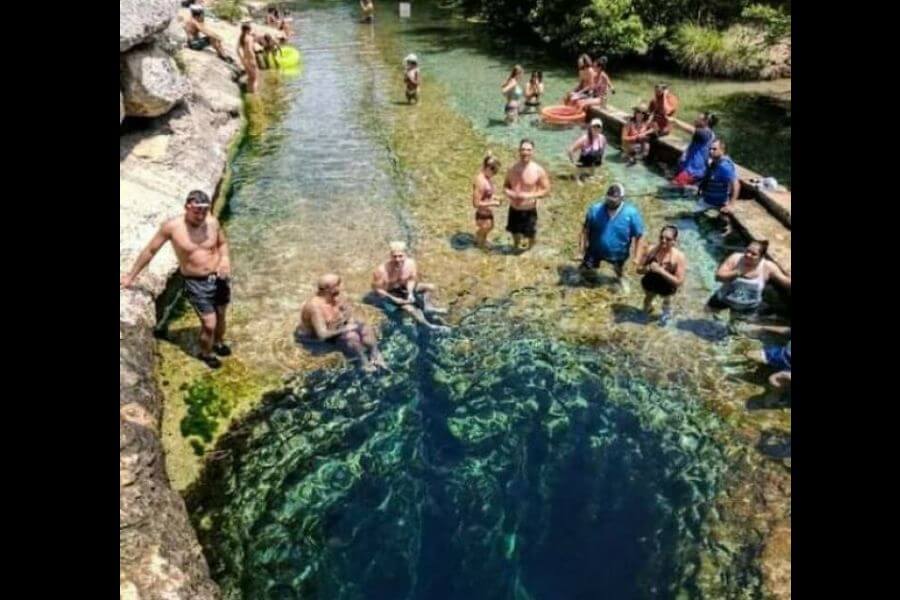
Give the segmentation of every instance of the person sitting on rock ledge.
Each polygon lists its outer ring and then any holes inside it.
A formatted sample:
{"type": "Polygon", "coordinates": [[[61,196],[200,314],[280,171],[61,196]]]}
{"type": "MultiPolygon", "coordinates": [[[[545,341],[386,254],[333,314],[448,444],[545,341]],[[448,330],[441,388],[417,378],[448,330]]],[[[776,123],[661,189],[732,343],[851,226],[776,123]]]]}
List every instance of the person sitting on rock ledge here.
{"type": "Polygon", "coordinates": [[[434,331],[448,332],[450,328],[444,325],[435,324],[428,321],[425,314],[446,314],[446,310],[432,306],[430,296],[436,289],[434,285],[417,281],[418,275],[416,262],[412,258],[408,258],[406,244],[401,241],[390,242],[390,260],[377,267],[373,274],[372,288],[375,294],[381,298],[385,306],[395,305],[412,316],[416,321],[434,331]]]}
{"type": "Polygon", "coordinates": [[[219,57],[226,62],[234,65],[234,59],[226,54],[223,47],[221,38],[210,30],[205,23],[205,12],[202,6],[195,4],[190,6],[190,16],[184,27],[188,37],[187,46],[194,50],[201,51],[211,45],[214,49],[219,57]]]}
{"type": "Polygon", "coordinates": [[[300,323],[295,333],[298,342],[306,344],[328,343],[345,353],[357,356],[360,360],[364,371],[372,372],[379,368],[388,368],[377,344],[377,338],[373,328],[352,317],[352,306],[342,294],[342,282],[340,276],[330,273],[321,276],[317,282],[317,293],[303,304],[301,308],[300,323]],[[369,354],[366,358],[367,349],[369,354]]]}
{"type": "Polygon", "coordinates": [[[212,368],[220,368],[222,363],[215,355],[224,357],[231,355],[231,350],[223,341],[226,328],[226,310],[230,300],[230,262],[228,244],[219,221],[210,213],[211,203],[209,196],[201,190],[194,190],[187,195],[184,215],[166,221],[138,257],[131,271],[120,278],[120,287],[128,288],[166,242],[171,242],[178,261],[187,298],[197,313],[201,322],[199,359],[212,368]]]}

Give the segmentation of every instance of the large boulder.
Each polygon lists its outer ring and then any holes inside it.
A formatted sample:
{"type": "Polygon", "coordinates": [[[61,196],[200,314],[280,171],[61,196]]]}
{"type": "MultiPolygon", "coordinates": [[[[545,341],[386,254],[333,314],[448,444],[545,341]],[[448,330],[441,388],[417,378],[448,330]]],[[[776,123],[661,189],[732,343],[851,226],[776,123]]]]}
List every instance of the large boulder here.
{"type": "Polygon", "coordinates": [[[156,46],[151,46],[134,49],[122,56],[121,65],[121,81],[124,97],[125,111],[127,116],[155,117],[166,113],[190,91],[190,84],[180,72],[176,63],[172,57],[156,46]]]}
{"type": "Polygon", "coordinates": [[[179,0],[120,0],[120,54],[125,51],[143,42],[155,34],[165,29],[176,14],[179,0]]]}
{"type": "Polygon", "coordinates": [[[184,29],[183,23],[178,18],[173,18],[167,27],[154,38],[154,44],[170,54],[174,54],[180,49],[185,47],[187,42],[187,34],[184,29]]]}

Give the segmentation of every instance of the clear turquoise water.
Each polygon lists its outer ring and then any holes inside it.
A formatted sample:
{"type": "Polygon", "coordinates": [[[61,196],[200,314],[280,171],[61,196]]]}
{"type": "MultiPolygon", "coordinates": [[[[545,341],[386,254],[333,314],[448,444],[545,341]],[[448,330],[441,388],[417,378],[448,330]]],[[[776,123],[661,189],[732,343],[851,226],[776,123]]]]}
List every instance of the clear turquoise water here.
{"type": "MultiPolygon", "coordinates": [[[[723,446],[723,424],[697,399],[693,370],[648,380],[642,374],[653,359],[609,343],[590,345],[560,341],[547,331],[565,317],[546,312],[546,297],[566,294],[555,287],[517,290],[454,315],[458,330],[442,340],[418,333],[410,324],[390,321],[381,334],[392,373],[373,380],[348,367],[298,375],[284,390],[274,390],[219,442],[201,480],[189,493],[189,508],[214,575],[228,598],[670,598],[680,592],[698,598],[697,568],[701,553],[745,552],[721,549],[707,531],[710,504],[733,467],[723,446]]],[[[230,334],[239,360],[270,372],[290,371],[301,351],[290,340],[301,300],[312,293],[314,277],[327,270],[341,272],[349,290],[367,290],[372,266],[384,258],[384,243],[395,238],[426,242],[427,230],[406,206],[421,193],[422,173],[409,172],[392,147],[399,119],[416,117],[398,106],[397,82],[404,53],[418,52],[425,72],[424,103],[431,90],[448,90],[443,100],[489,145],[504,147],[510,155],[521,136],[535,138],[539,157],[555,177],[567,175],[562,153],[577,132],[545,129],[526,117],[515,127],[498,126],[503,104],[498,91],[510,59],[466,41],[472,29],[455,36],[429,17],[403,22],[381,13],[375,28],[359,27],[351,4],[314,2],[294,13],[305,64],[302,76],[267,83],[262,99],[251,105],[251,132],[234,161],[234,183],[226,216],[236,276],[230,334]]],[[[698,373],[713,369],[731,346],[697,340],[694,316],[714,286],[712,272],[725,251],[705,225],[678,216],[689,204],[655,197],[661,174],[644,166],[627,168],[613,149],[605,177],[623,181],[651,227],[676,221],[691,268],[682,296],[684,327],[640,333],[645,349],[688,344],[698,373]]],[[[480,154],[447,146],[447,161],[433,168],[471,173],[480,154]]],[[[720,576],[753,597],[759,584],[755,567],[720,576]]],[[[416,138],[424,153],[443,147],[427,122],[420,122],[416,138]]],[[[569,78],[548,68],[548,97],[561,94],[569,78]]],[[[616,308],[602,295],[596,302],[597,315],[616,308]]],[[[556,200],[573,202],[562,185],[556,200]]],[[[636,291],[625,302],[640,302],[636,291]]]]}

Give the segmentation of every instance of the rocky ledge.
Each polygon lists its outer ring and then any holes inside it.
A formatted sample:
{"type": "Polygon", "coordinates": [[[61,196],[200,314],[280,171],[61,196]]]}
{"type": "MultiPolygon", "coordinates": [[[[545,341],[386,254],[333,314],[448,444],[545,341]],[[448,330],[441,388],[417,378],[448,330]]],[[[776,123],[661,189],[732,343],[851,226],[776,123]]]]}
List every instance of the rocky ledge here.
{"type": "MultiPolygon", "coordinates": [[[[235,68],[219,59],[211,48],[201,51],[187,50],[181,22],[187,15],[174,0],[120,0],[120,124],[127,117],[120,140],[120,270],[125,273],[163,220],[182,213],[185,194],[196,188],[213,195],[225,171],[229,150],[241,128],[242,101],[235,68]]],[[[156,351],[152,333],[156,320],[155,301],[178,266],[173,251],[167,246],[160,252],[132,289],[120,292],[120,598],[205,600],[219,597],[180,495],[170,488],[159,433],[163,407],[155,379],[156,351]]],[[[210,27],[222,37],[226,50],[233,55],[239,27],[207,17],[210,27]]]]}

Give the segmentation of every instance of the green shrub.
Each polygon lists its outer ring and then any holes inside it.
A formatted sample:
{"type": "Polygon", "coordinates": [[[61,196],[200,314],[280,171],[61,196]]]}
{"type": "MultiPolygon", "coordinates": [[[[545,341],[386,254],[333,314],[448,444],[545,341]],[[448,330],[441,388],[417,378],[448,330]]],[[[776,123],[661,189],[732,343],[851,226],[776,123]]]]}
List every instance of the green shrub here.
{"type": "Polygon", "coordinates": [[[750,78],[758,76],[765,64],[765,50],[761,42],[762,35],[757,29],[742,25],[735,25],[723,32],[707,27],[691,23],[685,23],[676,28],[672,37],[664,44],[678,64],[691,74],[707,76],[723,76],[741,78],[750,78]]]}
{"type": "Polygon", "coordinates": [[[242,8],[243,0],[217,0],[212,7],[212,11],[215,16],[219,18],[233,23],[242,19],[244,15],[242,8]]]}

